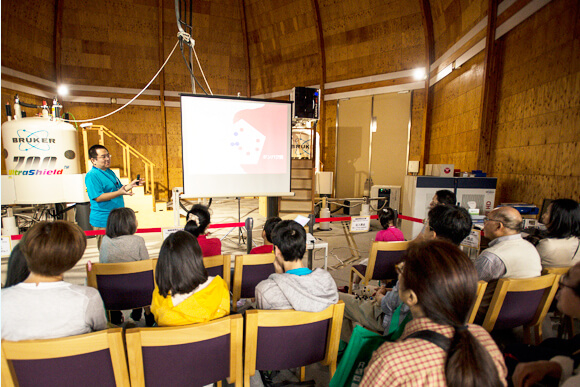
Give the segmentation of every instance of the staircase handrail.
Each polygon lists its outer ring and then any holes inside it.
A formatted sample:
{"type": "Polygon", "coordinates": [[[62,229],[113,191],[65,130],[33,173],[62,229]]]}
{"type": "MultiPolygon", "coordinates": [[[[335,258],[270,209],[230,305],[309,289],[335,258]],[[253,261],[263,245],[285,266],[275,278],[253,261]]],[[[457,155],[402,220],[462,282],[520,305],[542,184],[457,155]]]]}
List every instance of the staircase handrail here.
{"type": "MultiPolygon", "coordinates": [[[[112,131],[103,125],[88,125],[82,127],[83,141],[85,154],[88,159],[88,148],[87,131],[97,131],[99,134],[99,144],[104,146],[104,134],[116,141],[116,143],[122,146],[123,152],[123,173],[131,180],[130,158],[131,154],[138,158],[145,165],[145,187],[152,194],[153,207],[153,211],[156,212],[155,189],[155,185],[154,170],[155,164],[132,146],[112,131]]],[[[87,172],[89,168],[89,161],[87,161],[87,172]]]]}

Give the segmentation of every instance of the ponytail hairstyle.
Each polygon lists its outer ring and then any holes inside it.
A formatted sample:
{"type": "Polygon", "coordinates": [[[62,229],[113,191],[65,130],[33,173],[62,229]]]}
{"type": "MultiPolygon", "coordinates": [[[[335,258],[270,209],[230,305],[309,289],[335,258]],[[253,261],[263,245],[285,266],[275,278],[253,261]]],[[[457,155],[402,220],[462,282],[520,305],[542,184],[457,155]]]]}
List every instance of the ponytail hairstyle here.
{"type": "Polygon", "coordinates": [[[387,229],[391,224],[391,222],[394,227],[395,223],[396,215],[394,210],[390,207],[386,207],[379,211],[378,215],[379,221],[383,229],[387,229]]]}
{"type": "Polygon", "coordinates": [[[495,363],[487,351],[467,329],[466,323],[470,309],[475,302],[478,277],[473,262],[456,246],[444,240],[432,240],[411,245],[405,254],[401,288],[413,290],[417,296],[418,304],[427,318],[439,324],[455,327],[455,332],[450,344],[445,365],[445,373],[448,387],[459,387],[502,386],[495,363]]]}
{"type": "Polygon", "coordinates": [[[196,204],[191,208],[187,214],[187,222],[185,226],[184,230],[192,234],[196,238],[205,233],[206,230],[210,222],[210,215],[209,211],[207,207],[201,204],[196,204]]]}

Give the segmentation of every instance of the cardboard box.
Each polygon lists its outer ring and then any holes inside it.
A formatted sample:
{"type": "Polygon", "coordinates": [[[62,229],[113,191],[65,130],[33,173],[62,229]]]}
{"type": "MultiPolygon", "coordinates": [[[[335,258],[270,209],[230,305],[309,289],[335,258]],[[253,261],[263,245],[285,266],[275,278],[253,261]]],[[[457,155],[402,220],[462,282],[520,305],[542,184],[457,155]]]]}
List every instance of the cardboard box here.
{"type": "Polygon", "coordinates": [[[447,177],[453,177],[454,175],[454,164],[433,164],[432,171],[432,176],[447,177]]]}

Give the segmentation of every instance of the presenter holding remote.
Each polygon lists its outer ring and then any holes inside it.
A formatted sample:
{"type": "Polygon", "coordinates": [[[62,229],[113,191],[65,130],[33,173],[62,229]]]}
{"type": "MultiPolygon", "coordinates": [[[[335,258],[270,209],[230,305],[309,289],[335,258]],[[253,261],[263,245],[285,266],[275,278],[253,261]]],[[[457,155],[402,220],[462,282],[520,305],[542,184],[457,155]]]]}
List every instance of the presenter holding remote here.
{"type": "MultiPolygon", "coordinates": [[[[93,145],[88,152],[90,160],[93,165],[90,171],[86,174],[85,181],[88,195],[90,199],[90,224],[97,230],[104,230],[106,227],[108,216],[113,209],[124,207],[123,195],[133,195],[132,189],[144,182],[140,179],[136,179],[128,184],[124,185],[110,168],[111,162],[111,156],[106,148],[101,145],[93,145]]],[[[97,238],[97,242],[99,249],[102,236],[100,234],[97,238]]]]}

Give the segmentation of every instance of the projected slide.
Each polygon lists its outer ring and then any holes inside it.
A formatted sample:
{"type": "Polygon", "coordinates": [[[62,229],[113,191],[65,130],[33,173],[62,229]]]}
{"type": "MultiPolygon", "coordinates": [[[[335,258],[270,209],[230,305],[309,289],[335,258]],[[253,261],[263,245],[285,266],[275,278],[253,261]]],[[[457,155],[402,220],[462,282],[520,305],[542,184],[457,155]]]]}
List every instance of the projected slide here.
{"type": "Polygon", "coordinates": [[[289,192],[290,188],[290,164],[291,106],[289,102],[219,97],[185,95],[181,97],[184,194],[189,197],[239,196],[275,194],[289,192]]]}

